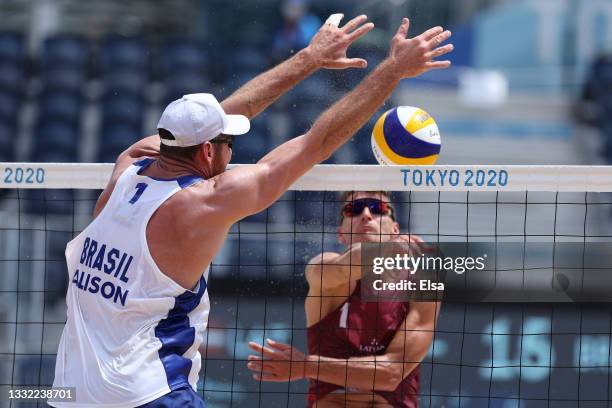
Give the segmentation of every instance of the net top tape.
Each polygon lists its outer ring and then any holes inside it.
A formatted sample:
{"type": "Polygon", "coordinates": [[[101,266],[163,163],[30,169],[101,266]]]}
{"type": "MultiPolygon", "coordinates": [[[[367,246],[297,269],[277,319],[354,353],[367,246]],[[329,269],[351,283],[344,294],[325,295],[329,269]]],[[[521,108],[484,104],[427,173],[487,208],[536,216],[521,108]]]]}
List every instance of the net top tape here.
{"type": "MultiPolygon", "coordinates": [[[[530,191],[553,192],[612,192],[612,166],[520,166],[516,165],[420,166],[338,165],[317,165],[291,186],[290,190],[305,191],[382,190],[397,191],[530,191]]],[[[0,188],[9,189],[35,189],[44,188],[59,189],[103,189],[112,173],[113,164],[101,163],[0,163],[0,188]]],[[[229,165],[229,169],[251,165],[229,165]]]]}

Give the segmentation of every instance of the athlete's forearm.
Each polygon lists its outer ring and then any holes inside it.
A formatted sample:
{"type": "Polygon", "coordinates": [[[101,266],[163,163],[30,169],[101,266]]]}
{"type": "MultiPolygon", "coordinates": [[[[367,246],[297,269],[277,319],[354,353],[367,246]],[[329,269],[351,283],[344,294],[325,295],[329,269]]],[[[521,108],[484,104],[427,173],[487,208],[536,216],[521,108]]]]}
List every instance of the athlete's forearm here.
{"type": "Polygon", "coordinates": [[[339,385],[345,388],[355,388],[364,390],[393,391],[420,363],[426,354],[432,341],[433,335],[431,330],[421,330],[415,328],[411,330],[402,330],[396,333],[396,336],[400,336],[404,343],[403,347],[392,352],[388,351],[384,354],[359,357],[352,357],[348,359],[341,359],[312,355],[306,357],[307,361],[305,365],[305,377],[339,385]]]}
{"type": "Polygon", "coordinates": [[[229,114],[241,114],[246,116],[250,119],[256,116],[281,96],[311,74],[315,72],[320,66],[313,56],[309,49],[305,48],[297,53],[296,55],[273,68],[259,75],[248,82],[221,103],[225,112],[229,114]]]}
{"type": "Polygon", "coordinates": [[[391,94],[400,81],[401,77],[392,61],[388,59],[383,62],[351,92],[336,103],[320,116],[306,135],[314,146],[315,156],[313,161],[319,162],[327,158],[362,127],[391,94]]]}
{"type": "MultiPolygon", "coordinates": [[[[225,212],[233,223],[240,217],[258,212],[268,207],[275,201],[304,173],[328,157],[354,134],[368,119],[392,92],[401,77],[395,64],[389,59],[382,63],[350,93],[344,97],[325,112],[307,133],[283,143],[261,159],[253,169],[235,172],[231,172],[233,177],[226,177],[225,180],[243,180],[242,185],[248,184],[252,190],[247,194],[250,199],[248,204],[243,203],[233,212],[225,212]]],[[[245,187],[233,190],[242,196],[246,194],[245,187]]],[[[225,185],[232,185],[231,181],[226,181],[225,185]]]]}
{"type": "Polygon", "coordinates": [[[377,356],[355,357],[347,359],[343,359],[333,358],[315,355],[309,355],[305,364],[305,378],[312,379],[338,385],[344,388],[354,388],[365,391],[394,391],[401,380],[402,361],[396,362],[391,362],[385,355],[377,356]]]}

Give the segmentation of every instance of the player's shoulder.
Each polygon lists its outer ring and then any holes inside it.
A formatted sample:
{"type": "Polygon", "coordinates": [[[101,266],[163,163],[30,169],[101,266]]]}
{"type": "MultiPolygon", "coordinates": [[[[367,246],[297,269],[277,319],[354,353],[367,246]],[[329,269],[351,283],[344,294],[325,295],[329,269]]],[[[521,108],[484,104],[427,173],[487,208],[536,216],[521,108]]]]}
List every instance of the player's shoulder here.
{"type": "Polygon", "coordinates": [[[307,280],[310,284],[311,281],[318,282],[320,281],[320,276],[323,271],[323,267],[331,265],[341,254],[334,252],[323,252],[312,258],[307,264],[305,270],[305,276],[307,280]]]}
{"type": "MultiPolygon", "coordinates": [[[[98,216],[106,205],[112,194],[120,177],[124,174],[127,169],[139,162],[135,159],[128,160],[125,152],[120,155],[115,164],[108,182],[98,198],[93,211],[94,218],[98,216]]],[[[139,158],[143,160],[147,158],[139,158]]]]}
{"type": "Polygon", "coordinates": [[[175,205],[186,211],[189,210],[198,210],[205,209],[207,200],[210,196],[211,192],[208,180],[201,178],[193,177],[193,179],[187,183],[182,183],[179,179],[177,182],[181,188],[179,192],[172,197],[172,200],[175,205]]]}
{"type": "Polygon", "coordinates": [[[212,198],[215,193],[210,180],[205,179],[201,179],[183,188],[169,200],[165,203],[176,221],[191,229],[203,231],[207,231],[212,227],[225,226],[224,217],[222,213],[222,208],[212,204],[212,198]]]}
{"type": "Polygon", "coordinates": [[[334,260],[341,255],[341,254],[334,252],[323,252],[310,259],[308,263],[307,262],[307,267],[315,267],[315,266],[324,264],[330,262],[334,260]]]}

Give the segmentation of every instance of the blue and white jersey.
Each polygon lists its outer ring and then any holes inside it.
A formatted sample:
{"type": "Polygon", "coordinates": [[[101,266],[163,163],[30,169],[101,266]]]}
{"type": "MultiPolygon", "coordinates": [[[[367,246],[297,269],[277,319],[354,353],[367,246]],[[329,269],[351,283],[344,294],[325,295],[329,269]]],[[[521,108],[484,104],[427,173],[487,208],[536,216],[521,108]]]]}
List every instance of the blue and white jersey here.
{"type": "Polygon", "coordinates": [[[150,254],[146,239],[146,229],[149,219],[161,204],[183,188],[203,179],[199,177],[190,176],[169,180],[160,180],[138,174],[154,160],[144,159],[129,167],[119,178],[108,202],[98,217],[67,245],[66,251],[69,279],[67,298],[67,321],[62,334],[56,361],[54,387],[76,387],[76,403],[50,403],[57,407],[135,407],[156,399],[180,387],[189,386],[195,389],[201,364],[199,349],[207,324],[210,305],[207,290],[208,267],[194,290],[186,290],[160,271],[150,254]]]}

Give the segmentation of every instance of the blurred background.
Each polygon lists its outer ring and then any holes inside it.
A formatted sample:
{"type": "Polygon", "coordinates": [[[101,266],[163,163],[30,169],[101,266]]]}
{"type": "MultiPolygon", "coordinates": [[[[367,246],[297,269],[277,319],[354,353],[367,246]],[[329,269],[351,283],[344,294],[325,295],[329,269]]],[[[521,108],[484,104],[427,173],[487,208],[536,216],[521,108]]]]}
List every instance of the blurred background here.
{"type": "MultiPolygon", "coordinates": [[[[253,163],[281,142],[305,132],[322,111],[359,82],[385,56],[391,38],[403,15],[411,17],[411,37],[436,24],[453,30],[453,68],[403,82],[388,103],[328,163],[375,164],[370,147],[370,131],[379,114],[395,105],[417,105],[435,117],[443,138],[439,164],[608,164],[612,157],[612,0],[369,0],[363,1],[331,0],[154,0],[1,0],[0,5],[0,161],[43,162],[113,162],[121,151],[143,136],[152,134],[165,104],[189,92],[212,92],[221,100],[251,78],[303,48],[329,14],[342,11],[347,19],[366,12],[377,28],[351,48],[348,55],[367,58],[368,70],[319,71],[253,121],[251,134],[235,143],[233,163],[253,163]]],[[[610,308],[578,305],[447,305],[442,310],[438,336],[423,366],[422,407],[609,407],[612,387],[610,372],[610,308]]],[[[339,207],[334,193],[289,192],[270,209],[236,224],[211,269],[211,325],[201,352],[206,359],[199,385],[210,406],[303,406],[305,383],[261,384],[251,380],[243,361],[248,354],[247,341],[268,337],[305,346],[303,263],[322,250],[338,249],[335,232],[339,207]]],[[[0,190],[0,388],[12,384],[51,384],[58,341],[65,319],[66,270],[63,255],[65,243],[90,222],[95,191],[48,190],[0,190]]],[[[609,206],[585,205],[610,199],[583,194],[570,195],[511,193],[477,196],[404,193],[395,197],[403,228],[433,240],[441,237],[494,236],[565,238],[581,241],[588,236],[609,236],[609,206]]]]}
{"type": "MultiPolygon", "coordinates": [[[[429,73],[416,80],[405,81],[385,108],[403,103],[422,107],[436,118],[444,140],[440,164],[539,164],[602,163],[612,156],[612,67],[609,54],[612,42],[612,2],[605,0],[548,0],[528,1],[490,0],[371,0],[362,2],[317,0],[253,0],[230,2],[218,0],[96,1],[62,0],[3,0],[0,5],[0,161],[113,162],[118,152],[142,136],[154,133],[157,120],[166,103],[188,92],[212,92],[222,99],[250,78],[302,48],[330,13],[342,11],[346,20],[366,12],[377,28],[353,47],[349,54],[369,59],[370,69],[385,56],[390,38],[404,14],[412,19],[411,36],[440,23],[454,32],[453,67],[449,71],[429,73]]],[[[234,163],[250,163],[277,144],[306,130],[320,112],[357,83],[367,71],[354,70],[342,72],[320,71],[254,121],[251,136],[236,145],[234,163]]],[[[370,123],[328,162],[332,163],[373,163],[369,145],[370,123]]]]}

